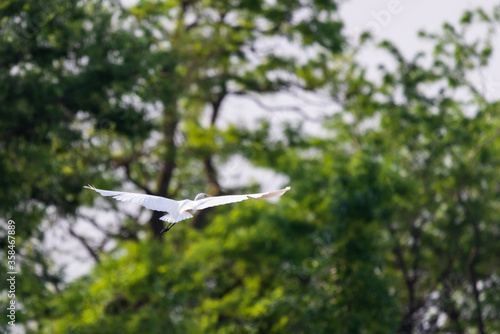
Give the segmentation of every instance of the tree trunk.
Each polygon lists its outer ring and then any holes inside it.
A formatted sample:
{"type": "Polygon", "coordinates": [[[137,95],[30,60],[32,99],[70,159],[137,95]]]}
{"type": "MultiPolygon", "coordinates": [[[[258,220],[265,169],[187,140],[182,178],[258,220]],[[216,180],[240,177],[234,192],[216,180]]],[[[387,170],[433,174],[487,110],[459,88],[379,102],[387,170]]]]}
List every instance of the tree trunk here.
{"type": "MultiPolygon", "coordinates": [[[[165,118],[163,131],[164,143],[166,150],[163,163],[163,167],[161,169],[158,180],[157,195],[160,196],[168,197],[168,191],[174,169],[175,169],[175,162],[177,150],[174,138],[178,122],[177,110],[175,106],[173,110],[169,110],[165,109],[165,118]]],[[[161,235],[160,233],[164,226],[164,223],[158,219],[166,213],[154,211],[149,221],[149,225],[152,232],[156,239],[161,240],[161,235]]]]}

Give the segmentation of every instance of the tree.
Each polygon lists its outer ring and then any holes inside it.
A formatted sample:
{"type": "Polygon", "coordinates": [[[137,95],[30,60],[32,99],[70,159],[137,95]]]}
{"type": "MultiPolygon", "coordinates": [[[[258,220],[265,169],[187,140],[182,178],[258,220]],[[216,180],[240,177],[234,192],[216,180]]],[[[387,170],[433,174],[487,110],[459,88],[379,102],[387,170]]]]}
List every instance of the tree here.
{"type": "MultiPolygon", "coordinates": [[[[137,217],[123,218],[115,229],[97,221],[78,208],[82,204],[90,204],[90,194],[82,194],[81,186],[90,180],[108,188],[130,183],[142,191],[167,196],[186,196],[208,182],[212,193],[232,192],[231,188],[222,190],[218,181],[214,155],[221,146],[215,125],[222,102],[229,95],[256,97],[250,94],[268,94],[296,86],[312,90],[319,84],[309,80],[303,83],[297,74],[287,78],[281,74],[326,62],[326,55],[341,51],[344,43],[340,32],[341,24],[335,16],[336,7],[333,1],[289,2],[254,2],[142,1],[131,9],[121,8],[118,3],[98,0],[39,3],[28,0],[5,2],[2,6],[2,77],[7,84],[2,96],[2,145],[5,149],[0,164],[3,173],[2,213],[20,223],[17,235],[18,249],[24,254],[20,262],[20,287],[19,298],[26,305],[17,316],[26,322],[52,313],[53,309],[46,301],[61,292],[61,273],[53,272],[49,258],[41,246],[47,225],[67,223],[68,233],[82,243],[96,262],[100,262],[105,248],[114,240],[120,245],[127,240],[138,243],[144,230],[159,242],[162,225],[155,212],[146,227],[137,223],[137,217]],[[265,40],[281,39],[286,43],[315,49],[317,54],[304,65],[299,59],[278,54],[258,43],[265,40]],[[101,232],[101,237],[95,240],[79,233],[75,223],[84,220],[93,228],[101,232]],[[207,108],[211,114],[208,126],[202,127],[201,117],[207,108]],[[296,12],[308,11],[308,19],[297,19],[296,12]]],[[[52,324],[39,320],[34,323],[35,331],[50,330],[52,324]]],[[[216,157],[223,160],[238,150],[234,145],[216,157]]],[[[195,227],[202,227],[203,216],[199,216],[195,227]]]]}
{"type": "MultiPolygon", "coordinates": [[[[298,152],[283,163],[282,172],[286,172],[293,180],[311,176],[301,189],[300,183],[294,188],[300,194],[313,194],[310,199],[303,199],[301,207],[311,210],[302,215],[328,231],[329,241],[318,247],[317,256],[298,267],[310,295],[298,295],[305,308],[289,308],[284,314],[297,310],[296,316],[328,310],[323,322],[309,321],[306,325],[321,324],[318,332],[396,332],[403,333],[447,331],[461,333],[474,331],[484,333],[498,330],[498,301],[490,296],[498,294],[498,242],[498,161],[498,101],[488,101],[470,80],[471,74],[486,65],[492,53],[490,39],[498,17],[498,7],[490,17],[482,11],[464,13],[459,29],[445,24],[442,35],[424,35],[435,43],[434,54],[423,59],[423,53],[410,60],[405,59],[393,44],[384,41],[380,46],[392,55],[398,66],[392,71],[382,66],[383,80],[380,85],[367,81],[364,70],[354,63],[333,71],[332,95],[342,106],[343,111],[328,121],[333,138],[309,140],[298,152]],[[472,22],[479,26],[481,21],[490,31],[484,40],[470,41],[468,33],[472,22]],[[313,146],[317,155],[309,154],[313,146]],[[394,305],[399,316],[394,316],[394,305]]],[[[276,149],[259,160],[264,165],[267,155],[276,156],[276,149]]],[[[310,327],[298,327],[307,332],[315,331],[310,327]]],[[[295,323],[289,330],[298,328],[295,323]]]]}

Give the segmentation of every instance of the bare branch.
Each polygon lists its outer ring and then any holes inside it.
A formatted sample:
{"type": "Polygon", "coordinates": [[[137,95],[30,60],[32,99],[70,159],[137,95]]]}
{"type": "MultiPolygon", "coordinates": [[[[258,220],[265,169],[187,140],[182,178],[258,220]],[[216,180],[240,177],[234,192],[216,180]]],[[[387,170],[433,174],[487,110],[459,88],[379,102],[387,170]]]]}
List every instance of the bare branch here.
{"type": "Polygon", "coordinates": [[[323,121],[323,118],[314,118],[308,115],[306,111],[299,107],[295,106],[270,106],[264,103],[258,98],[255,96],[250,95],[246,93],[240,92],[232,92],[231,94],[240,96],[246,98],[250,100],[256,104],[261,108],[269,112],[293,112],[299,115],[306,120],[312,122],[319,123],[323,121]]]}
{"type": "Polygon", "coordinates": [[[85,215],[81,215],[80,213],[80,218],[82,218],[89,222],[92,225],[101,232],[105,234],[105,235],[109,235],[110,233],[110,232],[106,230],[101,226],[98,224],[94,218],[85,215]]]}
{"type": "Polygon", "coordinates": [[[153,192],[146,186],[140,183],[131,176],[130,165],[131,162],[129,161],[123,164],[123,165],[125,168],[126,174],[128,179],[135,185],[139,188],[141,189],[149,195],[153,195],[153,192]]]}
{"type": "Polygon", "coordinates": [[[132,177],[131,172],[131,167],[132,162],[136,160],[142,156],[146,155],[147,153],[141,151],[137,152],[133,152],[130,156],[126,157],[117,157],[111,158],[111,162],[114,166],[119,167],[124,167],[125,169],[126,175],[129,181],[130,181],[139,188],[148,194],[153,195],[152,190],[132,177]]]}
{"type": "Polygon", "coordinates": [[[100,259],[97,253],[89,244],[87,239],[86,239],[82,236],[76,233],[71,225],[70,225],[68,229],[70,234],[71,235],[80,241],[80,242],[87,250],[94,260],[98,263],[100,262],[100,259]]]}
{"type": "MultiPolygon", "coordinates": [[[[107,241],[107,238],[112,238],[126,240],[138,240],[137,233],[134,231],[124,226],[120,226],[120,230],[117,234],[105,229],[97,223],[95,219],[91,217],[83,215],[79,216],[84,219],[101,232],[107,237],[103,239],[107,241]]],[[[134,220],[135,218],[125,213],[128,217],[134,220]]],[[[99,250],[101,246],[97,248],[99,250]]]]}

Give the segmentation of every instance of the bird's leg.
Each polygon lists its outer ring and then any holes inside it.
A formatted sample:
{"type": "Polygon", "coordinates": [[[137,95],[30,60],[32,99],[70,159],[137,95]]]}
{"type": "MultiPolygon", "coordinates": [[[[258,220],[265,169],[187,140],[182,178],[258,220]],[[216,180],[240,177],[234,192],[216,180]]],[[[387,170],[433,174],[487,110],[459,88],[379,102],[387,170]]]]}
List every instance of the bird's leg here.
{"type": "Polygon", "coordinates": [[[174,223],[169,223],[167,226],[160,231],[160,234],[164,233],[168,231],[173,227],[174,223]]]}
{"type": "Polygon", "coordinates": [[[160,231],[160,234],[162,234],[166,232],[170,229],[173,224],[171,223],[170,223],[160,231]]]}

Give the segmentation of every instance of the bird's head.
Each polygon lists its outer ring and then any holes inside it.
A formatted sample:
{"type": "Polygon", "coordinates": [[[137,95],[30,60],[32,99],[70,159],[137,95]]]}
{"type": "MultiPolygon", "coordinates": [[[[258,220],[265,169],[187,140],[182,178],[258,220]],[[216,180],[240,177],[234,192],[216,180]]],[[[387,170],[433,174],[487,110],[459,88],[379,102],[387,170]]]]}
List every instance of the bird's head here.
{"type": "Polygon", "coordinates": [[[204,193],[199,193],[195,198],[194,200],[196,201],[199,200],[209,197],[213,197],[204,193]]]}

